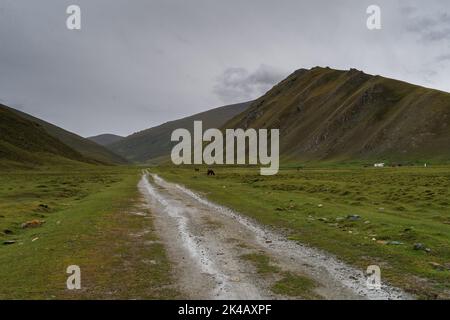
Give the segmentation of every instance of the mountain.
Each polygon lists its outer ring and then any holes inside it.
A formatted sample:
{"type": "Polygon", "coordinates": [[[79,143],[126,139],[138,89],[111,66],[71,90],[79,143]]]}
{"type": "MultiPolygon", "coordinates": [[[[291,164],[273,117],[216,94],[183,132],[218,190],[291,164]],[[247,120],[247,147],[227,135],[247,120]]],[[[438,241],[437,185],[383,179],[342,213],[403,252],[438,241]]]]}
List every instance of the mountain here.
{"type": "Polygon", "coordinates": [[[2,162],[2,166],[7,162],[30,165],[40,165],[48,163],[67,162],[71,160],[82,162],[95,162],[85,157],[56,138],[48,134],[44,128],[39,124],[19,116],[9,108],[0,104],[0,159],[2,162]]]}
{"type": "Polygon", "coordinates": [[[68,146],[75,150],[86,158],[92,159],[100,163],[109,164],[123,164],[127,163],[127,160],[102,146],[96,143],[44,121],[25,113],[9,107],[2,106],[22,118],[29,120],[38,124],[51,136],[59,140],[68,146]]]}
{"type": "Polygon", "coordinates": [[[188,117],[174,121],[168,122],[156,127],[151,128],[131,135],[115,143],[108,145],[109,149],[132,162],[157,162],[169,156],[174,143],[171,142],[171,135],[174,130],[180,128],[185,128],[192,132],[193,128],[193,121],[198,120],[203,121],[203,129],[214,128],[219,128],[227,121],[236,115],[244,111],[249,106],[251,102],[243,103],[225,106],[217,108],[188,117]]]}
{"type": "Polygon", "coordinates": [[[375,160],[410,161],[429,160],[446,161],[450,160],[450,94],[379,76],[375,76],[353,69],[345,71],[317,67],[309,70],[304,69],[298,70],[273,88],[266,94],[253,102],[249,108],[226,123],[222,128],[276,128],[280,130],[280,156],[288,160],[312,160],[333,161],[367,159],[375,160]]]}
{"type": "Polygon", "coordinates": [[[102,134],[95,136],[86,138],[100,145],[105,146],[122,140],[124,137],[112,134],[102,134]]]}

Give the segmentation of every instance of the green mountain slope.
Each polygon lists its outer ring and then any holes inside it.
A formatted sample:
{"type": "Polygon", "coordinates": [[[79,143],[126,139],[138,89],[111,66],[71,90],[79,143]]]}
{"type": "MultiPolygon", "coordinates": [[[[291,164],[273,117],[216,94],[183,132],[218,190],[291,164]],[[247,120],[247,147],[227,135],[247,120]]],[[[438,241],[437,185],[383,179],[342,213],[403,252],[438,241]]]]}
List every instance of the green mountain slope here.
{"type": "Polygon", "coordinates": [[[192,132],[193,128],[193,121],[198,120],[203,121],[203,129],[214,128],[219,128],[227,121],[236,115],[244,111],[249,106],[251,102],[242,103],[216,108],[211,110],[178,120],[169,122],[131,135],[118,142],[108,145],[109,149],[133,162],[158,162],[170,155],[173,144],[171,141],[171,135],[174,130],[180,128],[185,128],[192,132]]]}
{"type": "Polygon", "coordinates": [[[225,124],[223,128],[280,128],[280,151],[282,158],[300,160],[320,160],[331,161],[367,159],[376,160],[409,161],[429,160],[446,161],[450,160],[450,94],[379,76],[372,76],[357,70],[343,71],[317,67],[310,70],[301,69],[295,72],[253,103],[246,111],[238,115],[225,124]]]}
{"type": "Polygon", "coordinates": [[[23,118],[12,112],[10,108],[0,105],[0,158],[2,165],[6,163],[20,163],[30,165],[39,165],[46,164],[50,162],[64,162],[70,160],[85,162],[95,162],[85,157],[59,140],[49,135],[43,127],[39,124],[23,118]]]}
{"type": "Polygon", "coordinates": [[[79,136],[47,122],[12,108],[3,106],[23,118],[37,123],[51,136],[61,141],[68,146],[74,149],[87,158],[93,159],[100,163],[111,164],[124,164],[128,162],[125,159],[102,146],[97,144],[94,142],[79,136]]]}
{"type": "Polygon", "coordinates": [[[99,135],[86,138],[100,145],[105,146],[122,140],[124,137],[118,135],[110,134],[101,134],[99,135]]]}

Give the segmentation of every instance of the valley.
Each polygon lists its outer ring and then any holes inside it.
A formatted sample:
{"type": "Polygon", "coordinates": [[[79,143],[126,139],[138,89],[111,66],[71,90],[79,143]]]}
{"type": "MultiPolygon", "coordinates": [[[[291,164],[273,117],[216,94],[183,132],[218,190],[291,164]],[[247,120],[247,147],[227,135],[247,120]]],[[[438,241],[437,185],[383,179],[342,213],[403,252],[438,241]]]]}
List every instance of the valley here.
{"type": "Polygon", "coordinates": [[[257,168],[215,167],[216,177],[207,177],[205,168],[196,173],[192,168],[159,167],[150,169],[169,181],[178,183],[194,190],[207,199],[230,208],[266,226],[270,226],[283,233],[287,239],[324,250],[362,271],[370,265],[380,265],[383,281],[402,288],[417,297],[430,299],[448,298],[450,278],[450,240],[448,236],[450,229],[450,209],[448,201],[450,168],[445,166],[432,168],[415,167],[377,169],[357,167],[312,167],[299,170],[295,168],[282,168],[277,176],[260,176],[257,168]]]}
{"type": "MultiPolygon", "coordinates": [[[[107,133],[85,138],[15,109],[0,104],[0,299],[379,299],[450,299],[450,187],[449,144],[450,94],[378,76],[369,75],[354,69],[347,71],[316,67],[298,70],[255,101],[225,106],[143,130],[125,137],[107,133]],[[217,138],[228,130],[279,130],[279,168],[276,175],[263,176],[256,165],[219,165],[214,163],[176,166],[169,160],[174,143],[171,139],[172,132],[181,128],[189,141],[195,130],[195,121],[203,121],[203,129],[213,129],[217,138]],[[66,267],[78,265],[82,273],[81,290],[68,290],[66,267]],[[367,287],[365,271],[374,266],[381,270],[382,287],[374,291],[367,287]]],[[[251,158],[252,150],[243,143],[239,153],[251,158]]],[[[218,143],[216,148],[205,147],[217,157],[224,146],[218,143]]]]}

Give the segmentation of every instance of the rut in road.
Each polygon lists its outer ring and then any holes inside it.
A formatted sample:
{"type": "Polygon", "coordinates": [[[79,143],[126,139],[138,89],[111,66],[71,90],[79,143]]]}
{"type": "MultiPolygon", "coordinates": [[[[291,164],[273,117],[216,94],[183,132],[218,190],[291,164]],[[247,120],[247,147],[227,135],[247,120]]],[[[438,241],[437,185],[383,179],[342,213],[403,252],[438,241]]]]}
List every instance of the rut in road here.
{"type": "Polygon", "coordinates": [[[175,267],[180,289],[190,299],[276,299],[290,298],[272,293],[270,288],[274,281],[273,277],[259,275],[250,263],[242,259],[242,255],[251,252],[263,253],[271,258],[282,270],[297,274],[306,275],[318,284],[315,293],[324,299],[410,299],[411,297],[399,289],[383,284],[381,289],[369,289],[363,272],[345,264],[334,257],[323,252],[286,239],[283,235],[227,208],[213,203],[196,193],[178,184],[168,182],[157,175],[145,171],[139,184],[139,188],[155,218],[155,227],[166,247],[170,258],[175,267]]]}

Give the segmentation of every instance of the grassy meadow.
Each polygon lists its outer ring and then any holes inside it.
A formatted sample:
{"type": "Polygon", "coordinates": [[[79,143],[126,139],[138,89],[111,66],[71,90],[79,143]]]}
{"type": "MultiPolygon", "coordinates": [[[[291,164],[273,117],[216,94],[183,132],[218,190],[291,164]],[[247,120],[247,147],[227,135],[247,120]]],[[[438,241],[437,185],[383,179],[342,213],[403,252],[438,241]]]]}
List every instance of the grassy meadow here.
{"type": "Polygon", "coordinates": [[[134,213],[147,213],[140,205],[140,198],[136,187],[140,177],[139,168],[111,167],[82,165],[49,169],[0,171],[0,299],[117,299],[170,298],[177,297],[177,292],[171,289],[170,267],[163,246],[158,241],[153,229],[151,217],[144,218],[134,213]],[[81,269],[82,289],[72,291],[66,290],[66,268],[70,265],[79,265],[81,269]]]}
{"type": "Polygon", "coordinates": [[[261,223],[273,226],[285,231],[289,238],[330,252],[349,263],[363,269],[372,264],[380,266],[383,280],[403,288],[423,299],[450,298],[450,166],[381,168],[337,167],[332,168],[310,167],[304,169],[284,168],[275,176],[260,176],[258,168],[221,167],[215,168],[216,176],[208,178],[205,167],[196,173],[193,167],[160,167],[150,169],[171,181],[181,183],[202,193],[212,200],[235,209],[261,223]]]}

